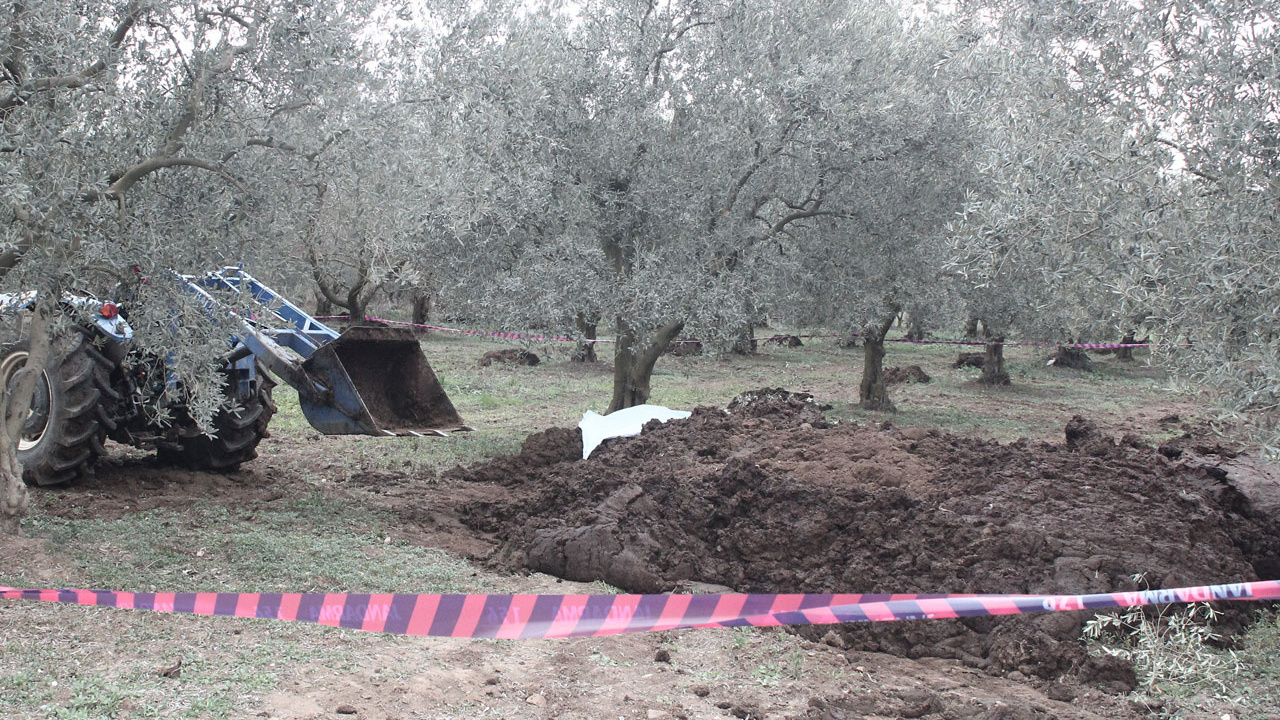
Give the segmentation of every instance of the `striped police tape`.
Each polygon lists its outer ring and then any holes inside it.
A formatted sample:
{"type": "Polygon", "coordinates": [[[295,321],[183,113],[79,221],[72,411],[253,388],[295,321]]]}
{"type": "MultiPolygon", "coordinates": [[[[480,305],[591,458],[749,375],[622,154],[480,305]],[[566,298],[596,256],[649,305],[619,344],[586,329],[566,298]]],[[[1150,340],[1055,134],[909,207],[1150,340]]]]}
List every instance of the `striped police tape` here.
{"type": "Polygon", "coordinates": [[[1280,599],[1280,581],[1258,581],[1171,589],[1079,595],[803,594],[669,594],[571,595],[235,593],[131,593],[104,591],[0,588],[0,598],[216,616],[286,620],[401,635],[466,638],[551,638],[603,636],[624,633],[710,627],[806,625],[990,616],[1211,601],[1280,599]]]}
{"type": "MultiPolygon", "coordinates": [[[[1057,348],[1072,348],[1086,350],[1110,350],[1152,347],[1191,347],[1191,343],[1158,343],[1144,342],[1122,343],[1062,343],[1031,341],[999,341],[956,339],[928,339],[896,338],[885,342],[931,345],[984,346],[988,345],[1057,348]]],[[[366,320],[372,322],[447,332],[512,341],[603,344],[616,342],[612,339],[588,339],[551,335],[522,333],[518,332],[464,329],[366,316],[366,320]]],[[[858,332],[844,335],[834,334],[778,335],[754,339],[761,343],[785,341],[791,337],[803,339],[822,338],[862,337],[858,332]]],[[[316,319],[349,319],[348,316],[328,315],[316,319]]],[[[685,343],[699,343],[697,339],[671,341],[676,344],[685,343]]]]}

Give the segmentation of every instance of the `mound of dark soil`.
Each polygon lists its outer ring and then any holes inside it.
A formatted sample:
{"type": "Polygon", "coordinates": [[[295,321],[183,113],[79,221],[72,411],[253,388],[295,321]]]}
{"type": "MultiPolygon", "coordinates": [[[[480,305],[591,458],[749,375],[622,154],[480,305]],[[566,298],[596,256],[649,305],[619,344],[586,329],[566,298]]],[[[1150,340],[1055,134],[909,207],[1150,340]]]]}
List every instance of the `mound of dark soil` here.
{"type": "Polygon", "coordinates": [[[955,368],[971,367],[981,369],[983,368],[985,361],[985,357],[984,353],[961,353],[957,358],[953,366],[955,368]]]}
{"type": "Polygon", "coordinates": [[[540,365],[540,358],[533,352],[518,348],[509,348],[509,349],[490,351],[485,353],[477,364],[482,367],[488,367],[495,363],[535,366],[540,365]]]}
{"type": "Polygon", "coordinates": [[[820,412],[831,407],[814,405],[812,395],[805,393],[794,393],[781,388],[765,388],[744,393],[734,398],[727,407],[727,413],[743,417],[777,416],[803,423],[821,423],[827,427],[820,412]]]}
{"type": "Polygon", "coordinates": [[[906,367],[891,366],[884,369],[883,374],[884,382],[888,384],[913,383],[927,383],[931,381],[931,377],[918,365],[911,365],[906,367]]]}
{"type": "MultiPolygon", "coordinates": [[[[614,441],[583,461],[576,431],[556,430],[532,436],[518,455],[458,471],[463,478],[508,485],[509,493],[494,501],[472,503],[465,512],[466,523],[501,539],[493,563],[542,571],[573,580],[602,580],[631,592],[660,592],[694,583],[710,583],[749,592],[998,593],[1092,593],[1135,589],[1134,573],[1154,588],[1254,579],[1280,555],[1277,520],[1263,515],[1208,458],[1197,465],[1169,457],[1128,438],[1117,444],[1082,418],[1073,419],[1067,445],[1022,441],[1006,445],[933,431],[827,424],[809,397],[780,390],[763,390],[738,399],[729,409],[697,408],[688,420],[652,424],[638,437],[614,441]]],[[[988,669],[1052,677],[1090,668],[1079,641],[1082,613],[1057,613],[1025,617],[840,625],[835,642],[908,656],[954,657],[988,669]]]]}

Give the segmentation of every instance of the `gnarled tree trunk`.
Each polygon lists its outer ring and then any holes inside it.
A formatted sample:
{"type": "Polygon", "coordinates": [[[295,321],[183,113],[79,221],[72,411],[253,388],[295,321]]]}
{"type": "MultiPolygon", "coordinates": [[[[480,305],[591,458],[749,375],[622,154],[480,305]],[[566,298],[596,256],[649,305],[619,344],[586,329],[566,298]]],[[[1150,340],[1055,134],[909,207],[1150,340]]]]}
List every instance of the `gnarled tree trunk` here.
{"type": "Polygon", "coordinates": [[[860,386],[860,407],[869,410],[893,411],[895,408],[889,397],[883,374],[883,362],[885,355],[885,337],[896,317],[891,314],[888,319],[879,323],[869,323],[864,332],[864,363],[863,374],[860,386]]]}
{"type": "Polygon", "coordinates": [[[617,338],[615,351],[613,397],[605,414],[647,403],[650,396],[652,371],[657,360],[671,341],[675,339],[684,327],[684,321],[672,321],[654,331],[641,343],[640,333],[619,316],[617,320],[617,338]]]}
{"type": "Polygon", "coordinates": [[[347,309],[350,320],[354,322],[358,321],[362,321],[366,319],[366,313],[368,304],[374,293],[371,292],[366,295],[362,291],[364,287],[363,283],[359,283],[348,292],[345,308],[347,309]]]}
{"type": "Polygon", "coordinates": [[[992,386],[1004,386],[1012,384],[1010,378],[1005,369],[1003,352],[1004,342],[1003,336],[988,337],[985,347],[985,354],[982,374],[979,379],[980,383],[992,386]]]}
{"type": "Polygon", "coordinates": [[[970,316],[966,321],[964,328],[964,335],[966,339],[978,339],[978,333],[979,319],[975,316],[970,316]]]}
{"type": "Polygon", "coordinates": [[[36,303],[35,310],[26,326],[29,343],[26,364],[15,376],[16,381],[5,387],[0,387],[0,406],[4,411],[4,422],[0,434],[0,532],[18,534],[21,520],[27,513],[29,500],[27,488],[22,476],[23,468],[17,457],[18,444],[24,424],[27,420],[40,372],[47,363],[50,352],[49,326],[56,308],[46,293],[36,303]]]}
{"type": "Polygon", "coordinates": [[[334,314],[334,307],[332,302],[322,293],[318,291],[314,294],[315,304],[315,315],[318,317],[330,316],[334,314]]]}
{"type": "Polygon", "coordinates": [[[905,335],[906,339],[912,341],[920,341],[925,339],[927,334],[925,327],[925,323],[915,315],[913,314],[908,316],[907,329],[905,335]]]}
{"type": "Polygon", "coordinates": [[[433,299],[431,293],[418,293],[414,295],[412,303],[412,318],[411,322],[418,325],[424,325],[428,323],[433,305],[433,299]]]}
{"type": "Polygon", "coordinates": [[[582,312],[575,317],[575,325],[582,334],[583,339],[576,344],[571,358],[571,362],[596,362],[598,358],[596,351],[596,343],[598,328],[598,317],[587,318],[582,312]]]}
{"type": "Polygon", "coordinates": [[[366,311],[369,304],[382,288],[382,282],[373,280],[371,262],[367,256],[358,254],[354,280],[344,296],[340,292],[338,280],[327,276],[323,268],[314,242],[306,242],[306,249],[317,294],[317,307],[322,297],[330,308],[337,306],[346,310],[351,321],[362,321],[366,319],[366,311]]]}
{"type": "MultiPolygon", "coordinates": [[[[1132,347],[1124,347],[1115,349],[1115,355],[1118,361],[1128,362],[1134,360],[1132,347]]],[[[1130,345],[1136,343],[1135,335],[1135,331],[1128,331],[1121,340],[1121,344],[1130,345]]]]}

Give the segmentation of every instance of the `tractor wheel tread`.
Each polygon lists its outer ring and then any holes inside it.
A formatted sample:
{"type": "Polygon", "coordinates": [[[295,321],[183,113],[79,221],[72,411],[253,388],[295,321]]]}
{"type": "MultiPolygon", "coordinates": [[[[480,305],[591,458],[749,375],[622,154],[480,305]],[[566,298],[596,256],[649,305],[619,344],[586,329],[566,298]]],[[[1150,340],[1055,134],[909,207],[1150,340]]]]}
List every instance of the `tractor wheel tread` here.
{"type": "Polygon", "coordinates": [[[50,467],[56,472],[62,472],[75,470],[90,460],[92,456],[92,450],[89,448],[85,448],[73,455],[69,454],[61,457],[55,458],[49,463],[50,467]]]}
{"type": "MultiPolygon", "coordinates": [[[[91,378],[97,368],[96,363],[87,360],[83,360],[77,363],[75,367],[68,367],[69,373],[65,374],[62,380],[63,387],[69,390],[77,386],[91,378]]],[[[68,362],[64,365],[71,365],[69,357],[68,362]]]]}
{"type": "Polygon", "coordinates": [[[226,425],[237,430],[242,430],[253,425],[266,410],[265,406],[261,404],[257,404],[253,406],[245,408],[242,411],[234,413],[228,413],[223,416],[226,425]]]}
{"type": "Polygon", "coordinates": [[[80,400],[74,405],[68,405],[65,410],[72,417],[81,417],[87,414],[91,414],[100,406],[101,394],[96,388],[93,388],[90,393],[87,393],[84,398],[80,400]]]}
{"type": "Polygon", "coordinates": [[[83,444],[89,441],[91,437],[101,436],[101,429],[96,422],[89,422],[77,432],[68,430],[59,441],[60,445],[65,448],[74,448],[83,444]]]}
{"type": "Polygon", "coordinates": [[[100,405],[95,410],[96,421],[108,432],[114,432],[118,425],[117,421],[109,414],[105,408],[100,405]]]}
{"type": "Polygon", "coordinates": [[[220,443],[222,451],[229,454],[242,452],[248,447],[258,441],[260,437],[255,434],[244,434],[235,438],[225,439],[220,443]]]}
{"type": "MultiPolygon", "coordinates": [[[[102,394],[98,387],[105,381],[107,370],[90,352],[92,348],[85,340],[83,328],[75,328],[79,331],[51,337],[50,357],[45,364],[45,377],[49,378],[36,391],[48,393],[48,418],[43,428],[37,429],[31,446],[18,450],[18,459],[23,465],[23,478],[29,484],[45,486],[65,484],[90,474],[94,462],[104,455],[105,424],[101,421],[110,416],[101,404],[102,394]]],[[[29,342],[24,339],[5,348],[4,354],[29,353],[29,342]]]]}
{"type": "MultiPolygon", "coordinates": [[[[238,402],[238,411],[220,410],[214,417],[215,434],[211,437],[199,431],[192,420],[183,413],[175,430],[166,441],[157,443],[158,457],[161,462],[186,467],[190,469],[226,472],[237,470],[241,464],[257,457],[256,448],[261,439],[267,436],[267,426],[276,409],[270,394],[274,384],[260,367],[252,395],[238,402]]],[[[229,379],[225,388],[229,395],[233,386],[229,379]]]]}

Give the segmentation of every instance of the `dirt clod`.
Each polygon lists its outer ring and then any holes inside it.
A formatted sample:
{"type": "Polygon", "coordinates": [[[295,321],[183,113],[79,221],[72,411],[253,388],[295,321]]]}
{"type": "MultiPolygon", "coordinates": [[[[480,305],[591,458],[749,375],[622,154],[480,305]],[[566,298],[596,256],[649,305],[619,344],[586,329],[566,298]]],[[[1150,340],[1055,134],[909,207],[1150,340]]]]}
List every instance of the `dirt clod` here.
{"type": "Polygon", "coordinates": [[[1101,440],[1096,424],[1080,415],[1072,416],[1065,428],[1066,445],[1068,449],[1075,450],[1097,442],[1101,440]]]}
{"type": "Polygon", "coordinates": [[[888,384],[911,383],[926,383],[930,382],[932,378],[918,365],[912,365],[905,367],[899,367],[895,366],[884,368],[883,375],[884,382],[888,384]]]}
{"type": "Polygon", "coordinates": [[[489,367],[495,363],[531,366],[536,366],[540,364],[540,358],[533,352],[518,348],[508,348],[510,349],[496,350],[487,352],[483,355],[478,364],[482,367],[489,367]]]}

